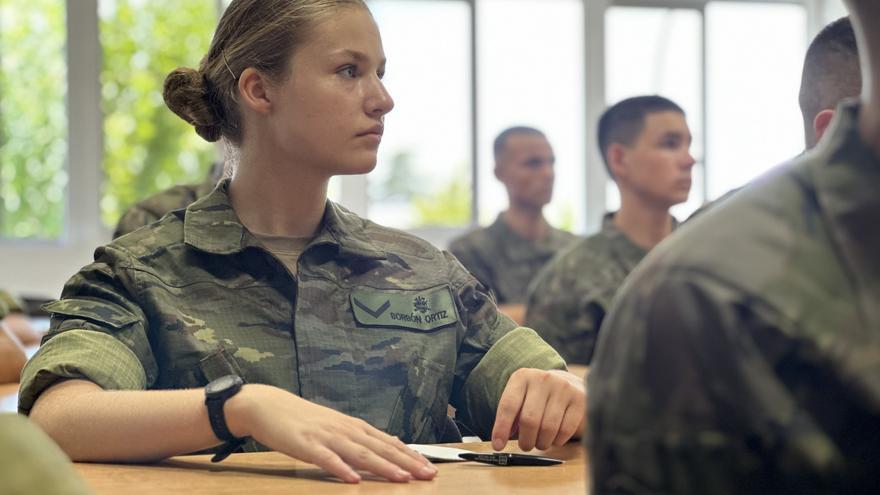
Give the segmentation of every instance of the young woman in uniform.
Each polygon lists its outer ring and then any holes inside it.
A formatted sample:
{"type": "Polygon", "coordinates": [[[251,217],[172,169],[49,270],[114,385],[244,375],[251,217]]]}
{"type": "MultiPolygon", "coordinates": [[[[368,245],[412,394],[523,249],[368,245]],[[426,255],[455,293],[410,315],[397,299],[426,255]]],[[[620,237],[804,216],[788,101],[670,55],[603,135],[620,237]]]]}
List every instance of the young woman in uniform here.
{"type": "Polygon", "coordinates": [[[19,407],[50,434],[75,461],[145,461],[216,447],[223,453],[267,447],[320,466],[346,482],[357,482],[362,469],[395,481],[432,478],[437,470],[402,442],[439,442],[448,436],[447,404],[455,405],[458,419],[500,447],[516,433],[523,449],[561,444],[580,433],[586,413],[583,382],[566,372],[563,360],[535,334],[500,314],[482,286],[448,254],[415,237],[365,220],[326,199],[328,180],[335,175],[367,173],[374,168],[385,116],[395,105],[382,83],[385,59],[378,28],[362,0],[234,0],[222,16],[209,51],[197,69],[178,68],[165,79],[165,102],[209,142],[223,138],[238,156],[234,176],[198,202],[96,250],[95,261],[67,282],[61,300],[47,307],[53,315],[50,336],[23,373],[19,407]]]}

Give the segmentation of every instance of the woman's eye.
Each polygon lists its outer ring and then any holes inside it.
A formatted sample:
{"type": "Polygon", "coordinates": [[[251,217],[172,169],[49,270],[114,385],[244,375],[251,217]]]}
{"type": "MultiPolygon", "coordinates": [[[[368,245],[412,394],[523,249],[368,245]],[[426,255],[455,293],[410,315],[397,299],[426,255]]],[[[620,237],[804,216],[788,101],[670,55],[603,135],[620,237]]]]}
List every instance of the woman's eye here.
{"type": "Polygon", "coordinates": [[[340,73],[345,76],[351,78],[355,78],[357,75],[357,68],[354,66],[347,66],[342,69],[341,69],[340,73]]]}

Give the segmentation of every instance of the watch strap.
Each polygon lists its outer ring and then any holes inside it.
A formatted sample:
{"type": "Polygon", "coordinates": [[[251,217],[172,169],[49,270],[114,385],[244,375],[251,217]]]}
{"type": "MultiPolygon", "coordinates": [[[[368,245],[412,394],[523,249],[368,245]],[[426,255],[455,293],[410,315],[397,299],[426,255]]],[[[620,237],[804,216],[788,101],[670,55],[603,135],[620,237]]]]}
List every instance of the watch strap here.
{"type": "Polygon", "coordinates": [[[245,441],[244,439],[240,439],[233,442],[227,442],[221,445],[218,450],[211,459],[211,463],[217,463],[222,461],[232,454],[240,450],[245,441]]]}
{"type": "Polygon", "coordinates": [[[238,376],[225,376],[213,382],[206,387],[206,395],[205,402],[211,427],[215,436],[225,442],[218,449],[211,461],[216,463],[222,461],[231,454],[240,450],[246,439],[234,436],[228,427],[225,416],[224,407],[227,400],[235,395],[241,390],[242,382],[238,376]],[[221,387],[218,391],[211,386],[216,384],[221,387]]]}
{"type": "Polygon", "coordinates": [[[207,398],[205,401],[208,412],[210,424],[215,435],[220,439],[227,442],[233,442],[243,440],[234,435],[229,431],[224,412],[224,406],[227,398],[219,398],[215,399],[207,398]]]}

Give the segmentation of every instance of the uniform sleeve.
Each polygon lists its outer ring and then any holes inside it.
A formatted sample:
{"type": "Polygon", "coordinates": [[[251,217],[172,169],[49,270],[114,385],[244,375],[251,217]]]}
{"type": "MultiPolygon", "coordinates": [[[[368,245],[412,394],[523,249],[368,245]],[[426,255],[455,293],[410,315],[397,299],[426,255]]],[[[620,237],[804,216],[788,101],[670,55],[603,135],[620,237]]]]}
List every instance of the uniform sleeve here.
{"type": "Polygon", "coordinates": [[[531,329],[519,327],[508,317],[498,312],[493,300],[479,282],[450,257],[453,268],[453,284],[459,311],[466,324],[466,332],[459,348],[451,401],[456,410],[456,416],[480,436],[486,438],[490,437],[498,403],[511,374],[519,368],[556,369],[566,369],[563,359],[531,329]]]}
{"type": "MultiPolygon", "coordinates": [[[[810,418],[798,410],[794,400],[762,353],[771,350],[757,345],[750,336],[758,332],[774,332],[754,306],[748,307],[739,291],[704,275],[692,272],[643,274],[625,285],[603,329],[589,378],[588,445],[594,493],[655,494],[813,493],[822,486],[821,479],[833,471],[838,459],[833,444],[820,434],[810,418]]],[[[777,335],[779,343],[786,343],[785,335],[777,335]]]]}
{"type": "Polygon", "coordinates": [[[552,264],[545,267],[531,284],[528,292],[525,325],[533,329],[569,363],[589,364],[594,349],[599,327],[605,315],[605,308],[590,288],[582,288],[571,272],[559,264],[552,264]]]}
{"type": "Polygon", "coordinates": [[[128,269],[128,256],[111,247],[103,247],[96,250],[96,261],[84,268],[67,282],[60,300],[44,306],[51,315],[51,326],[38,351],[25,367],[22,373],[19,397],[19,412],[28,415],[39,394],[62,379],[83,379],[91,381],[105,389],[146,389],[156,381],[157,367],[147,335],[148,321],[132,295],[136,284],[130,277],[133,271],[128,269]]]}

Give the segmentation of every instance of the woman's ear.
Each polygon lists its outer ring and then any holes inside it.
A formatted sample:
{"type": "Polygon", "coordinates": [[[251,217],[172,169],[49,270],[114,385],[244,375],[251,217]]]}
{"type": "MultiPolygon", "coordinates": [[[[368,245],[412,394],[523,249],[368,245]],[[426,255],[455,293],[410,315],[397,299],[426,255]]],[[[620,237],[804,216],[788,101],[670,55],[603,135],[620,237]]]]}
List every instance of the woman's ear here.
{"type": "Polygon", "coordinates": [[[260,72],[250,66],[242,72],[238,80],[238,87],[241,103],[251,110],[261,114],[267,114],[271,108],[271,102],[269,93],[268,82],[260,72]]]}

